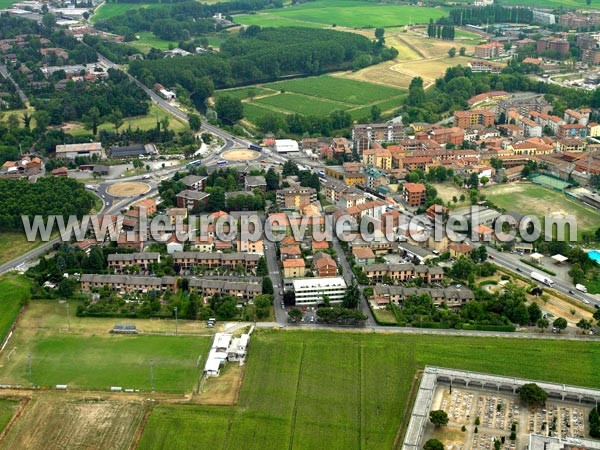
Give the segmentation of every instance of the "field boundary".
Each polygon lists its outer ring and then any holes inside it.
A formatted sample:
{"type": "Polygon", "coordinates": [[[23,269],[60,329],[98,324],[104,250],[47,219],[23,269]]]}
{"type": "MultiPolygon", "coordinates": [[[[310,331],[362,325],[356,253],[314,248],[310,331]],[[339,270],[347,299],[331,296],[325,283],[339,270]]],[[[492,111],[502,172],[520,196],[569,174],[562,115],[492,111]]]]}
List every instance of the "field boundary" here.
{"type": "Polygon", "coordinates": [[[415,374],[407,400],[402,420],[399,426],[397,434],[393,445],[393,449],[397,450],[401,447],[402,441],[409,423],[410,418],[411,414],[410,413],[414,407],[415,402],[421,380],[424,373],[424,369],[419,369],[415,374]]]}
{"type": "MultiPolygon", "coordinates": [[[[27,405],[31,402],[31,397],[22,398],[19,407],[13,416],[0,435],[0,444],[4,441],[9,432],[17,421],[23,414],[27,405]]],[[[10,399],[10,397],[2,397],[5,398],[10,399]]]]}
{"type": "Polygon", "coordinates": [[[294,401],[294,407],[292,417],[292,425],[290,435],[289,450],[293,450],[294,435],[296,424],[298,405],[298,401],[300,386],[302,378],[302,370],[304,357],[306,346],[306,342],[303,342],[302,351],[300,356],[300,360],[298,372],[298,377],[294,401]]]}
{"type": "Polygon", "coordinates": [[[141,421],[136,430],[132,439],[131,443],[129,447],[130,450],[135,450],[137,447],[141,438],[150,416],[154,408],[154,405],[146,405],[145,411],[141,421]]]}

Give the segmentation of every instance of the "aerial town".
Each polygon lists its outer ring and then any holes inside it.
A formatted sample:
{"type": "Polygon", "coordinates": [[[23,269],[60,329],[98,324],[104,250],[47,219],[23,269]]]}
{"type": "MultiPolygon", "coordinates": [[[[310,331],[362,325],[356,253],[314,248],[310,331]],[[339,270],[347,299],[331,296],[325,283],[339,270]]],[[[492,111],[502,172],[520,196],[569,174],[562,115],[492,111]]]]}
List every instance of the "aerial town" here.
{"type": "Polygon", "coordinates": [[[600,7],[591,0],[513,1],[244,0],[112,1],[0,0],[0,435],[0,448],[211,449],[600,450],[600,7]]]}

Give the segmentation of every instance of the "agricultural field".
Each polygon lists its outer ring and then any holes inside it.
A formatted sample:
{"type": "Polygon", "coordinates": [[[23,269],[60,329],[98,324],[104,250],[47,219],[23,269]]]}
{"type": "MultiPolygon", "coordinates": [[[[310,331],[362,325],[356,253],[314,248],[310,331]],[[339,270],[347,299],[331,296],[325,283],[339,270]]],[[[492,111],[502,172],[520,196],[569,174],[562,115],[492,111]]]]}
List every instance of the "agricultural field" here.
{"type": "Polygon", "coordinates": [[[10,232],[2,231],[0,234],[0,266],[27,252],[33,250],[44,243],[38,240],[32,242],[28,241],[25,234],[21,232],[10,232]]]}
{"type": "Polygon", "coordinates": [[[596,387],[600,382],[600,373],[596,370],[600,360],[600,349],[585,342],[549,341],[529,341],[525,347],[516,339],[507,339],[413,335],[397,335],[291,331],[258,331],[254,336],[239,401],[236,407],[179,406],[159,406],[154,409],[144,430],[139,448],[146,449],[203,447],[204,442],[211,442],[207,447],[231,449],[311,449],[315,448],[374,449],[392,448],[398,430],[406,414],[409,393],[417,371],[429,364],[596,387]],[[579,370],[572,371],[572,361],[578,361],[579,370]]]}
{"type": "Polygon", "coordinates": [[[4,398],[0,398],[0,432],[2,432],[8,424],[14,415],[20,405],[20,401],[11,399],[4,398]]]}
{"type": "Polygon", "coordinates": [[[397,109],[406,91],[387,86],[346,79],[336,75],[323,75],[321,76],[290,80],[249,87],[218,91],[214,96],[225,95],[231,95],[242,100],[244,105],[244,115],[251,122],[264,115],[276,113],[290,114],[295,113],[306,115],[324,116],[335,110],[343,110],[349,112],[355,120],[369,115],[372,105],[377,104],[383,112],[390,112],[397,109]]]}
{"type": "Polygon", "coordinates": [[[177,47],[179,42],[169,41],[156,37],[153,33],[148,31],[144,31],[136,34],[140,39],[126,43],[129,45],[137,48],[144,53],[148,53],[151,48],[156,48],[163,51],[168,50],[170,45],[177,47]]]}
{"type": "Polygon", "coordinates": [[[516,210],[523,214],[530,214],[539,217],[543,221],[543,217],[548,214],[552,216],[560,216],[570,214],[576,216],[578,236],[583,231],[595,231],[600,223],[600,212],[587,206],[580,202],[567,197],[562,193],[542,186],[524,182],[508,184],[499,184],[484,188],[482,192],[492,203],[507,210],[516,210]]]}
{"type": "Polygon", "coordinates": [[[0,384],[13,384],[51,386],[65,384],[73,388],[108,390],[112,386],[150,391],[152,387],[150,374],[151,360],[153,363],[154,389],[163,392],[191,392],[196,385],[201,369],[197,365],[200,356],[203,360],[211,343],[211,337],[138,336],[110,335],[107,330],[102,334],[80,334],[64,332],[38,331],[19,326],[14,333],[5,350],[0,356],[0,384]],[[28,355],[31,355],[31,381],[28,371],[28,355]]]}
{"type": "Polygon", "coordinates": [[[415,24],[423,24],[428,23],[430,18],[436,19],[447,15],[442,9],[436,8],[383,4],[357,0],[319,0],[312,2],[306,3],[285,8],[268,10],[252,14],[239,15],[234,17],[236,22],[246,25],[275,26],[288,26],[292,25],[299,26],[330,26],[334,25],[351,28],[364,28],[387,27],[406,25],[410,23],[415,24]]]}
{"type": "Polygon", "coordinates": [[[33,398],[25,408],[22,416],[15,422],[0,445],[0,449],[37,448],[60,449],[58,448],[81,449],[102,448],[109,449],[129,449],[146,409],[142,402],[108,401],[85,400],[81,395],[76,398],[45,394],[33,398]]]}
{"type": "Polygon", "coordinates": [[[20,310],[23,304],[28,301],[30,294],[30,285],[23,277],[12,274],[8,274],[0,277],[0,291],[2,294],[0,297],[0,341],[3,342],[20,310]]]}

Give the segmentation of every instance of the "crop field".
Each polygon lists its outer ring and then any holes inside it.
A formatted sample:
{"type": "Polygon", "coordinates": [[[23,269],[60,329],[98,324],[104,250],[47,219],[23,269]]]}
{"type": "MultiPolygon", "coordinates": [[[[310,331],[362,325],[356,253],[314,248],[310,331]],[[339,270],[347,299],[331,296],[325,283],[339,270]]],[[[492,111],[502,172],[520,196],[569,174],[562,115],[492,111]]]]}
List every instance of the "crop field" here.
{"type": "Polygon", "coordinates": [[[486,188],[482,191],[491,202],[498,206],[507,210],[515,210],[525,214],[535,215],[541,219],[546,215],[559,216],[570,214],[575,216],[577,220],[577,230],[579,235],[584,231],[594,231],[600,222],[600,212],[587,206],[580,202],[567,197],[560,192],[537,185],[522,182],[517,183],[495,185],[486,188]]]}
{"type": "Polygon", "coordinates": [[[150,373],[151,361],[153,361],[154,389],[163,392],[191,392],[195,386],[201,369],[197,365],[199,356],[205,357],[211,342],[210,337],[138,336],[110,335],[107,331],[102,335],[36,331],[18,327],[5,350],[0,356],[0,384],[13,384],[51,386],[65,384],[73,388],[108,390],[113,386],[150,391],[152,387],[150,373]],[[28,371],[28,355],[31,355],[31,381],[28,371]]]}
{"type": "Polygon", "coordinates": [[[321,76],[277,82],[265,85],[265,87],[277,90],[282,90],[325,99],[358,105],[363,105],[401,95],[403,91],[392,88],[371,84],[367,84],[351,80],[337,78],[332,76],[321,76]]]}
{"type": "Polygon", "coordinates": [[[232,449],[312,449],[316,448],[363,449],[391,449],[406,410],[408,395],[417,370],[429,364],[588,386],[599,386],[600,348],[587,342],[547,341],[529,341],[526,347],[517,339],[337,333],[327,332],[291,332],[261,331],[254,335],[239,402],[236,407],[172,406],[159,406],[154,409],[142,435],[139,448],[146,449],[204,447],[232,449]],[[578,362],[578,371],[572,371],[573,360],[578,362]]]}
{"type": "Polygon", "coordinates": [[[3,342],[10,329],[22,306],[30,296],[29,283],[22,277],[10,274],[0,277],[0,291],[2,294],[0,297],[0,342],[3,342]]]}
{"type": "Polygon", "coordinates": [[[142,402],[106,401],[84,401],[81,396],[77,399],[46,395],[40,395],[32,400],[25,408],[23,414],[13,425],[0,445],[0,449],[37,448],[58,449],[62,448],[77,449],[107,448],[114,449],[129,449],[136,430],[140,424],[145,408],[142,402]]]}
{"type": "Polygon", "coordinates": [[[1,433],[8,424],[14,415],[20,405],[20,401],[11,399],[1,398],[0,401],[0,431],[1,433]]]}
{"type": "Polygon", "coordinates": [[[105,3],[98,8],[97,8],[91,20],[94,22],[105,19],[120,15],[124,15],[128,11],[133,9],[146,8],[150,8],[160,6],[160,3],[105,3]]]}
{"type": "Polygon", "coordinates": [[[347,79],[340,74],[290,80],[248,87],[218,91],[214,97],[227,94],[243,100],[244,115],[251,123],[262,116],[275,113],[324,116],[335,110],[341,110],[349,112],[353,119],[369,116],[372,105],[377,104],[382,112],[392,111],[399,107],[401,100],[405,94],[404,90],[378,84],[347,79]]]}
{"type": "Polygon", "coordinates": [[[356,0],[318,0],[313,2],[280,9],[274,9],[247,15],[239,15],[234,17],[236,22],[246,25],[275,26],[287,26],[291,25],[302,26],[313,24],[320,26],[330,26],[334,25],[352,28],[365,28],[386,27],[406,25],[410,23],[415,24],[423,24],[428,23],[430,18],[436,19],[447,15],[442,9],[426,7],[382,4],[356,0]]]}

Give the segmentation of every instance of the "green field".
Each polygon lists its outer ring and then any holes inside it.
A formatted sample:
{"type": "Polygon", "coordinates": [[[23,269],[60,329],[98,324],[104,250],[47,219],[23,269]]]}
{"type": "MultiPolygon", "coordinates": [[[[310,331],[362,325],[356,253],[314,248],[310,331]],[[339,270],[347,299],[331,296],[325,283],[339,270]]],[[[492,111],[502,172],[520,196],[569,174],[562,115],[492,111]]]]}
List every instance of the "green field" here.
{"type": "Polygon", "coordinates": [[[0,0],[0,9],[9,8],[18,0],[0,0]]]}
{"type": "Polygon", "coordinates": [[[583,231],[595,231],[600,223],[600,212],[587,206],[580,202],[567,197],[561,192],[531,183],[520,182],[509,184],[499,184],[485,188],[481,191],[490,201],[501,208],[517,211],[523,214],[529,214],[537,216],[543,221],[544,215],[565,214],[574,215],[577,220],[578,235],[583,231]]]}
{"type": "Polygon", "coordinates": [[[127,11],[144,7],[150,8],[160,6],[160,4],[156,3],[149,4],[145,3],[105,3],[98,8],[97,8],[94,14],[91,19],[93,22],[109,18],[120,15],[124,15],[127,11]]]}
{"type": "Polygon", "coordinates": [[[0,433],[10,421],[14,415],[20,403],[18,400],[14,400],[2,398],[0,401],[0,433]]]}
{"type": "MultiPolygon", "coordinates": [[[[37,385],[52,387],[58,384],[66,384],[74,388],[108,390],[112,386],[137,389],[148,392],[151,388],[150,369],[150,360],[154,361],[153,373],[155,390],[163,392],[191,392],[196,385],[202,366],[196,367],[199,356],[204,360],[212,339],[208,337],[138,336],[110,335],[107,330],[101,335],[75,334],[34,331],[30,329],[17,329],[1,357],[0,383],[30,385],[27,367],[27,356],[31,354],[31,382],[37,385]],[[15,350],[8,360],[8,355],[14,348],[15,350]]],[[[115,323],[123,323],[123,320],[115,319],[115,323]]]]}
{"type": "Polygon", "coordinates": [[[305,78],[266,84],[265,87],[277,90],[282,90],[330,100],[359,105],[383,100],[401,95],[405,92],[394,88],[326,75],[325,76],[305,78]]]}
{"type": "Polygon", "coordinates": [[[139,38],[139,39],[128,43],[128,45],[138,48],[142,53],[148,53],[151,48],[156,48],[163,51],[168,50],[170,45],[177,47],[178,43],[173,41],[173,42],[161,39],[155,36],[152,32],[144,31],[136,34],[139,38]]]}
{"type": "Polygon", "coordinates": [[[242,100],[244,105],[244,116],[251,122],[255,122],[257,118],[269,114],[290,114],[297,113],[305,115],[325,116],[335,110],[341,110],[349,112],[354,120],[369,116],[373,104],[377,104],[382,112],[391,112],[398,108],[405,92],[400,89],[328,75],[321,76],[289,80],[248,87],[219,91],[215,93],[215,98],[227,94],[242,100]]]}
{"type": "Polygon", "coordinates": [[[140,444],[141,449],[181,448],[268,449],[390,449],[407,406],[407,399],[416,371],[428,364],[595,387],[600,384],[600,347],[587,342],[547,341],[529,340],[526,346],[518,339],[337,333],[333,332],[291,332],[261,331],[253,335],[246,373],[238,405],[230,408],[218,407],[159,406],[155,408],[145,428],[140,444]],[[572,370],[575,361],[579,370],[572,370]]]}
{"type": "Polygon", "coordinates": [[[405,25],[410,23],[415,24],[421,24],[428,23],[430,18],[436,19],[447,15],[442,9],[401,5],[394,5],[356,0],[319,0],[285,8],[269,10],[255,14],[238,15],[234,17],[236,22],[246,25],[275,26],[309,26],[313,25],[320,26],[329,26],[334,25],[352,28],[363,28],[386,27],[405,25]]]}
{"type": "Polygon", "coordinates": [[[30,298],[30,286],[26,279],[17,275],[10,274],[0,277],[0,291],[2,294],[0,297],[0,342],[3,342],[20,310],[22,306],[30,298]]]}
{"type": "Polygon", "coordinates": [[[0,234],[0,265],[4,264],[25,253],[36,248],[43,243],[40,241],[29,242],[23,232],[10,232],[2,231],[0,234]]]}

